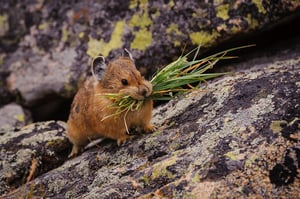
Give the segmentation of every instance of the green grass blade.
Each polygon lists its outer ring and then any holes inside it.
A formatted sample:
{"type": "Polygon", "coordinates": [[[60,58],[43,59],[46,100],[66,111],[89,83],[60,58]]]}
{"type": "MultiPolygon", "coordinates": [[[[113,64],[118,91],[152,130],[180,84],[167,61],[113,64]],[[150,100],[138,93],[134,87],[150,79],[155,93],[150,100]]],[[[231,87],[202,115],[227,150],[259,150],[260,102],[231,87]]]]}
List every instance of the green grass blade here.
{"type": "MultiPolygon", "coordinates": [[[[207,80],[218,77],[229,73],[204,73],[208,70],[213,68],[219,61],[223,60],[237,58],[234,56],[229,56],[228,53],[234,51],[241,49],[256,46],[254,45],[246,45],[225,50],[200,59],[196,59],[200,50],[200,46],[192,50],[185,55],[180,57],[163,68],[155,73],[150,82],[152,83],[153,88],[153,92],[149,98],[156,100],[169,100],[173,98],[181,95],[185,93],[193,91],[200,88],[204,81],[207,86],[207,80]],[[194,54],[192,61],[188,61],[187,57],[193,53],[194,54]]],[[[134,111],[139,110],[144,102],[143,100],[138,101],[133,99],[129,96],[125,96],[121,94],[115,94],[111,93],[104,96],[110,99],[114,102],[114,108],[116,108],[116,112],[109,117],[124,113],[126,115],[130,111],[134,111]]]]}

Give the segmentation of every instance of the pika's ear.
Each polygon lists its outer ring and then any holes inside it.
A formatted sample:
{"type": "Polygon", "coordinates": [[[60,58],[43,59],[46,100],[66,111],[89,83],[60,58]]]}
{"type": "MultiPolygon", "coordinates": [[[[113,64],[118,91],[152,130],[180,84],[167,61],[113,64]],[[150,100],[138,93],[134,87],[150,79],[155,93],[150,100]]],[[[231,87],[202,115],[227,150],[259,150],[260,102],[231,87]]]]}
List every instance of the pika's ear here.
{"type": "Polygon", "coordinates": [[[128,57],[133,61],[134,61],[133,57],[129,50],[128,51],[125,47],[124,50],[124,54],[126,55],[123,55],[128,57]]]}
{"type": "Polygon", "coordinates": [[[91,65],[91,72],[95,80],[100,80],[104,76],[105,70],[107,66],[105,62],[105,58],[102,56],[98,56],[94,58],[91,65]]]}

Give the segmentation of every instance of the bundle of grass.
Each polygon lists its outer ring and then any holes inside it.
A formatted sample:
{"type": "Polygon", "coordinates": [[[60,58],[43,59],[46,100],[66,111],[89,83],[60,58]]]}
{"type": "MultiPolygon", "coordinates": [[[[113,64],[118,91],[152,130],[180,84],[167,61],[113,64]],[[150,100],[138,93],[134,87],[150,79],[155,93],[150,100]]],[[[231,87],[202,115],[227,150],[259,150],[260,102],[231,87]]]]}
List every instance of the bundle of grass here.
{"type": "MultiPolygon", "coordinates": [[[[227,73],[204,73],[208,70],[211,69],[221,60],[236,58],[235,56],[228,56],[227,54],[232,51],[253,46],[254,45],[248,45],[246,46],[242,46],[222,51],[201,59],[196,59],[199,53],[200,47],[195,49],[183,56],[181,56],[175,61],[171,63],[159,71],[155,74],[150,82],[152,83],[153,87],[153,91],[149,98],[156,100],[169,100],[176,97],[195,90],[200,88],[201,84],[203,83],[207,84],[207,80],[226,74],[227,73]],[[193,53],[195,53],[192,61],[188,61],[188,57],[193,53]]],[[[110,99],[114,102],[114,107],[116,110],[115,114],[107,116],[106,118],[123,113],[123,112],[127,113],[129,111],[135,111],[139,110],[143,103],[147,99],[141,100],[136,100],[127,95],[123,95],[114,93],[109,93],[104,96],[110,99]]]]}

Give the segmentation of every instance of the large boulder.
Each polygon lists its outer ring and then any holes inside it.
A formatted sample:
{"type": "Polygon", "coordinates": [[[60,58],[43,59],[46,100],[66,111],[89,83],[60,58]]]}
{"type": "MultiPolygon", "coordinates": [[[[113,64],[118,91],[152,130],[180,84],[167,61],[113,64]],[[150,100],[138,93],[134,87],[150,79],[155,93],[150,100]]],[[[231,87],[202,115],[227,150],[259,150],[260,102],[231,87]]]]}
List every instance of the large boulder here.
{"type": "MultiPolygon", "coordinates": [[[[209,81],[204,90],[191,93],[184,97],[172,100],[168,103],[155,108],[153,122],[160,128],[152,134],[140,135],[119,148],[115,141],[106,140],[88,149],[78,157],[66,161],[60,166],[43,174],[39,172],[33,180],[25,184],[21,179],[30,175],[32,156],[30,150],[22,149],[27,155],[22,157],[28,163],[13,167],[27,168],[23,174],[20,169],[14,168],[14,171],[24,177],[15,180],[21,187],[12,191],[7,177],[2,177],[1,182],[7,186],[2,189],[2,198],[38,197],[49,198],[226,198],[299,198],[300,130],[300,45],[293,45],[292,47],[281,52],[270,55],[258,50],[254,57],[249,56],[249,60],[230,66],[234,74],[209,81]]],[[[64,132],[59,123],[50,122],[45,124],[51,127],[48,133],[55,136],[64,132]],[[53,127],[59,130],[52,131],[53,127]]],[[[61,152],[54,154],[58,162],[67,155],[61,150],[68,151],[70,146],[64,145],[55,147],[61,152]]],[[[26,138],[26,129],[14,136],[16,144],[23,143],[26,138]]],[[[14,162],[5,163],[9,168],[22,156],[16,156],[14,162]]],[[[0,150],[2,154],[13,149],[5,147],[0,150]]],[[[37,170],[44,167],[43,161],[37,166],[37,170]]],[[[35,130],[32,134],[40,135],[40,130],[35,130]]],[[[48,144],[42,143],[34,146],[44,147],[48,144]]],[[[2,175],[5,168],[2,162],[1,169],[2,175]]],[[[7,162],[9,155],[1,157],[6,157],[3,162],[7,162]]],[[[42,131],[47,135],[47,128],[42,131]]],[[[0,146],[6,146],[4,141],[0,146]]]]}

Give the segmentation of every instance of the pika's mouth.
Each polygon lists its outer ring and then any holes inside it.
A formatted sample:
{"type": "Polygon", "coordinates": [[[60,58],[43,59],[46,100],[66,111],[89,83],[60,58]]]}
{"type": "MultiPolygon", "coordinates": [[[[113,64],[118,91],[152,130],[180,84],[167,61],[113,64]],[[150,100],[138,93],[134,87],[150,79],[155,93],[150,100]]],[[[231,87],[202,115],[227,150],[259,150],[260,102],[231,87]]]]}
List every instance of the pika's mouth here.
{"type": "Polygon", "coordinates": [[[144,100],[145,98],[150,96],[151,94],[148,89],[140,89],[136,87],[134,88],[128,89],[124,89],[119,92],[122,93],[126,95],[128,95],[132,98],[136,100],[144,100]]]}
{"type": "Polygon", "coordinates": [[[140,85],[137,87],[132,86],[121,90],[120,93],[122,93],[128,95],[132,98],[136,100],[143,100],[148,97],[151,96],[152,92],[152,87],[151,83],[147,83],[140,85]]]}

